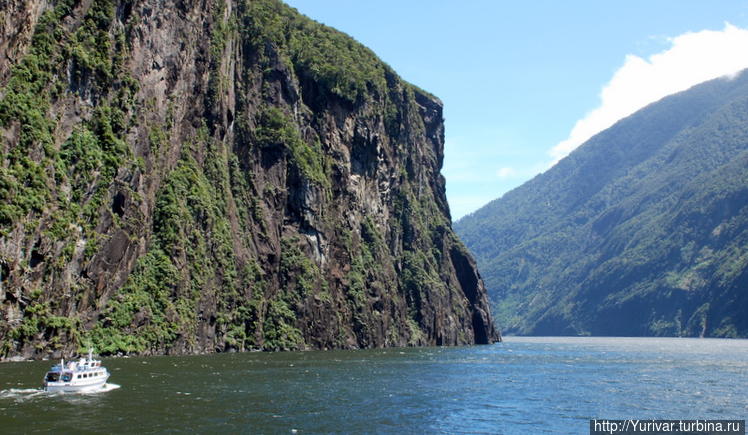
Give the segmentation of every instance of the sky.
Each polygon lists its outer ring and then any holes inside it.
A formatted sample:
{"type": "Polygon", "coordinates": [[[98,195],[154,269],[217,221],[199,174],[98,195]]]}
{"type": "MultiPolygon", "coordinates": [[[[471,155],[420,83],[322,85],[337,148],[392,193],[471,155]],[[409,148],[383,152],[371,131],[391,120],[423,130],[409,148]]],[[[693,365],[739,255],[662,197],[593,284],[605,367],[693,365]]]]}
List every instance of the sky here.
{"type": "Polygon", "coordinates": [[[442,172],[447,182],[447,196],[454,221],[474,211],[545,170],[597,132],[650,103],[698,83],[748,68],[748,0],[622,0],[618,1],[580,0],[466,0],[285,0],[303,14],[346,33],[373,50],[404,79],[439,97],[444,104],[445,130],[445,160],[442,172]]]}

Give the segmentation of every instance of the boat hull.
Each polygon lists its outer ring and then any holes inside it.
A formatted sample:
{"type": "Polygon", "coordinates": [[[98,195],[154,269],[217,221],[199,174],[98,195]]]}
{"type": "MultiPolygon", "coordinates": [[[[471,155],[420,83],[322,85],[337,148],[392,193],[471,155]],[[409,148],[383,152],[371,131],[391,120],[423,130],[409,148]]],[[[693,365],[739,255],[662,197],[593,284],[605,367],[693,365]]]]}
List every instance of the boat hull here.
{"type": "Polygon", "coordinates": [[[109,376],[107,376],[101,379],[97,379],[96,382],[79,383],[75,382],[46,382],[43,389],[48,392],[63,392],[70,393],[91,392],[103,389],[109,376]]]}

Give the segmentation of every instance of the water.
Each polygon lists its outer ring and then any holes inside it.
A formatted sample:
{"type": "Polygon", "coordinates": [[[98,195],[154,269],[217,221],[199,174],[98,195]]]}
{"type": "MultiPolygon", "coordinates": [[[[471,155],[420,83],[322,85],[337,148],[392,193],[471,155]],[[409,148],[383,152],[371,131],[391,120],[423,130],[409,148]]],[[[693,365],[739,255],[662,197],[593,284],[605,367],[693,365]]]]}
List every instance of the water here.
{"type": "Polygon", "coordinates": [[[50,362],[0,363],[0,433],[48,431],[62,432],[145,433],[180,432],[216,433],[560,433],[587,433],[590,418],[744,419],[748,413],[748,340],[629,338],[530,338],[508,337],[503,344],[472,347],[280,353],[254,353],[180,357],[114,358],[103,360],[112,373],[110,391],[87,395],[43,393],[37,389],[50,362]]]}

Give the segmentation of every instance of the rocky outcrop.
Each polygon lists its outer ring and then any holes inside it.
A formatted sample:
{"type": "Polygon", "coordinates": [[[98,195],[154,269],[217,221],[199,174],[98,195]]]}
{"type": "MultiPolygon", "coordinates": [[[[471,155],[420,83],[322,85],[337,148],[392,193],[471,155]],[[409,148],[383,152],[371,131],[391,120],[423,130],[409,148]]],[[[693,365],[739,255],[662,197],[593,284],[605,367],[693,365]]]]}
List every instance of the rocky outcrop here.
{"type": "Polygon", "coordinates": [[[47,7],[47,3],[39,0],[32,1],[24,0],[1,0],[0,5],[0,80],[6,81],[10,72],[12,65],[25,55],[24,50],[29,45],[32,34],[43,8],[47,7]]]}
{"type": "Polygon", "coordinates": [[[486,343],[498,340],[488,309],[485,290],[474,263],[452,231],[440,170],[443,158],[442,102],[405,82],[364,47],[342,34],[308,19],[279,2],[269,0],[193,2],[142,0],[63,0],[49,4],[10,2],[4,9],[4,36],[9,33],[8,17],[28,23],[11,38],[1,40],[13,46],[7,59],[0,59],[0,128],[3,158],[0,169],[0,263],[2,267],[0,355],[32,357],[71,353],[90,343],[103,353],[193,353],[252,349],[314,349],[486,343]]]}

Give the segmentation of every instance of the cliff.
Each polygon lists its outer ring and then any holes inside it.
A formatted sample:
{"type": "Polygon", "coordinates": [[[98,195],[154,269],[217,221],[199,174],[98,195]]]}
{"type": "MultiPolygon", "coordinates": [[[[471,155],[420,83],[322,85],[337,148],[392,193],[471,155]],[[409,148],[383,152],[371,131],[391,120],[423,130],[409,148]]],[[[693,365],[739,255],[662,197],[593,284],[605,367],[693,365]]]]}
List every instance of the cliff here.
{"type": "Polygon", "coordinates": [[[551,335],[748,337],[748,90],[748,73],[744,72],[735,77],[707,82],[652,104],[592,138],[552,168],[454,225],[478,260],[496,309],[494,313],[504,330],[519,334],[551,335]]]}
{"type": "Polygon", "coordinates": [[[2,141],[0,168],[0,307],[0,356],[39,357],[70,353],[90,344],[102,353],[175,354],[256,349],[315,349],[487,343],[500,339],[490,317],[485,290],[473,260],[453,233],[440,170],[443,158],[442,102],[404,81],[370,51],[343,34],[312,21],[275,0],[185,2],[180,0],[9,0],[0,12],[0,134],[2,141]]]}

